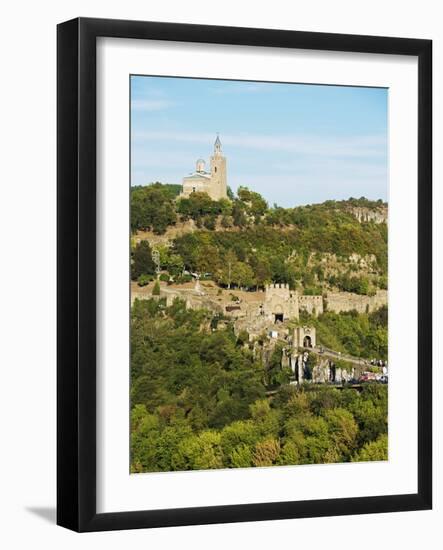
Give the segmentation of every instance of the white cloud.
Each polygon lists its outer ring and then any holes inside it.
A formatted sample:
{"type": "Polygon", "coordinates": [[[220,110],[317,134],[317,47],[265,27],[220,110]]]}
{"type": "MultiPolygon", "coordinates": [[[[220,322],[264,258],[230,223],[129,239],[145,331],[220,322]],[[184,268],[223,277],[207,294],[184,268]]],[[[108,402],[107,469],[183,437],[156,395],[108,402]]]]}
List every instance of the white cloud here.
{"type": "MultiPolygon", "coordinates": [[[[318,157],[355,158],[365,158],[385,157],[387,152],[387,142],[384,136],[361,136],[351,137],[331,136],[327,138],[305,135],[292,135],[280,136],[260,134],[221,134],[222,144],[228,147],[240,147],[253,150],[260,150],[286,152],[302,155],[314,155],[318,157]]],[[[205,144],[212,143],[215,134],[205,133],[177,132],[167,131],[143,131],[134,133],[133,137],[137,140],[173,141],[185,143],[198,143],[205,144]]]]}
{"type": "Polygon", "coordinates": [[[131,106],[132,110],[143,111],[158,111],[167,109],[171,107],[175,106],[175,103],[171,101],[163,99],[137,99],[132,101],[131,106]]]}

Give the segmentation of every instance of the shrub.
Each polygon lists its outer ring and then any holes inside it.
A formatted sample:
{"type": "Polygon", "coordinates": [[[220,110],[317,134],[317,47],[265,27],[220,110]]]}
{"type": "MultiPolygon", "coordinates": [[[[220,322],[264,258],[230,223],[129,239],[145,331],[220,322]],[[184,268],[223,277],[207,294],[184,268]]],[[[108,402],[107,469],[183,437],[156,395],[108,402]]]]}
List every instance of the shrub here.
{"type": "Polygon", "coordinates": [[[154,277],[152,276],[154,275],[142,274],[137,279],[138,286],[142,287],[148,285],[150,281],[152,281],[154,277]]]}
{"type": "Polygon", "coordinates": [[[177,282],[175,283],[181,284],[185,283],[190,282],[194,279],[193,278],[191,275],[187,274],[184,274],[177,276],[175,280],[177,282]]]}
{"type": "Polygon", "coordinates": [[[222,215],[221,223],[222,227],[227,228],[231,227],[233,224],[233,220],[232,216],[230,216],[224,215],[223,217],[222,215]]]}
{"type": "Polygon", "coordinates": [[[206,229],[210,230],[214,230],[216,225],[216,216],[214,215],[208,215],[203,218],[203,224],[206,229]]]}

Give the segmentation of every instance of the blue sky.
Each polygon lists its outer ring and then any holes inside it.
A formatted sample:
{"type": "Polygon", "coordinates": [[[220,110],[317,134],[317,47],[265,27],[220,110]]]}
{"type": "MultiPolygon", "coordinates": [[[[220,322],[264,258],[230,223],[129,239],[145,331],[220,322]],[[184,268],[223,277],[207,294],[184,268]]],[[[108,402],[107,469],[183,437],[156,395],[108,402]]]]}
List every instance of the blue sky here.
{"type": "Polygon", "coordinates": [[[159,181],[166,183],[181,183],[182,178],[194,170],[196,160],[201,157],[208,163],[218,131],[227,161],[228,184],[235,191],[241,184],[263,195],[269,203],[287,207],[321,202],[328,199],[345,199],[351,196],[387,200],[388,185],[387,138],[387,89],[367,88],[179,78],[131,76],[131,184],[136,185],[159,181]]]}

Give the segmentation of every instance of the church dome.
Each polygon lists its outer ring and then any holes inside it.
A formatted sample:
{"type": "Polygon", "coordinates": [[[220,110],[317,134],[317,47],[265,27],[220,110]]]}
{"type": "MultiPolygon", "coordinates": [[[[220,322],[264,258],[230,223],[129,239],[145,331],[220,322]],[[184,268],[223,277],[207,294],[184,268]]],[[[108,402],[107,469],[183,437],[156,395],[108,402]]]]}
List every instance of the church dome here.
{"type": "Polygon", "coordinates": [[[199,172],[205,172],[205,164],[206,164],[204,159],[199,158],[196,162],[196,171],[199,172]]]}

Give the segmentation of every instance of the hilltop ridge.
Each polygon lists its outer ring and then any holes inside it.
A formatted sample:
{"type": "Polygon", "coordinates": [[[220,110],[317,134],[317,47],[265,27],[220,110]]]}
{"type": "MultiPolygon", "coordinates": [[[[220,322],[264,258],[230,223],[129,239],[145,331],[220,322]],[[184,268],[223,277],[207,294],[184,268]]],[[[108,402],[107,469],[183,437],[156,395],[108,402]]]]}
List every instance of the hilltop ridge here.
{"type": "Polygon", "coordinates": [[[135,281],[142,275],[154,275],[155,267],[151,257],[153,247],[158,251],[160,263],[157,267],[169,283],[186,282],[187,273],[198,273],[201,278],[209,278],[222,288],[263,289],[267,283],[284,283],[306,295],[320,295],[326,292],[342,291],[372,296],[379,290],[387,290],[387,204],[362,198],[343,201],[327,201],[323,203],[292,208],[270,207],[258,193],[242,188],[229,200],[213,201],[204,193],[194,193],[187,198],[177,198],[171,191],[171,187],[158,184],[134,189],[132,193],[131,224],[133,231],[133,264],[132,277],[135,281]],[[146,265],[139,265],[140,254],[148,257],[146,265]]]}

